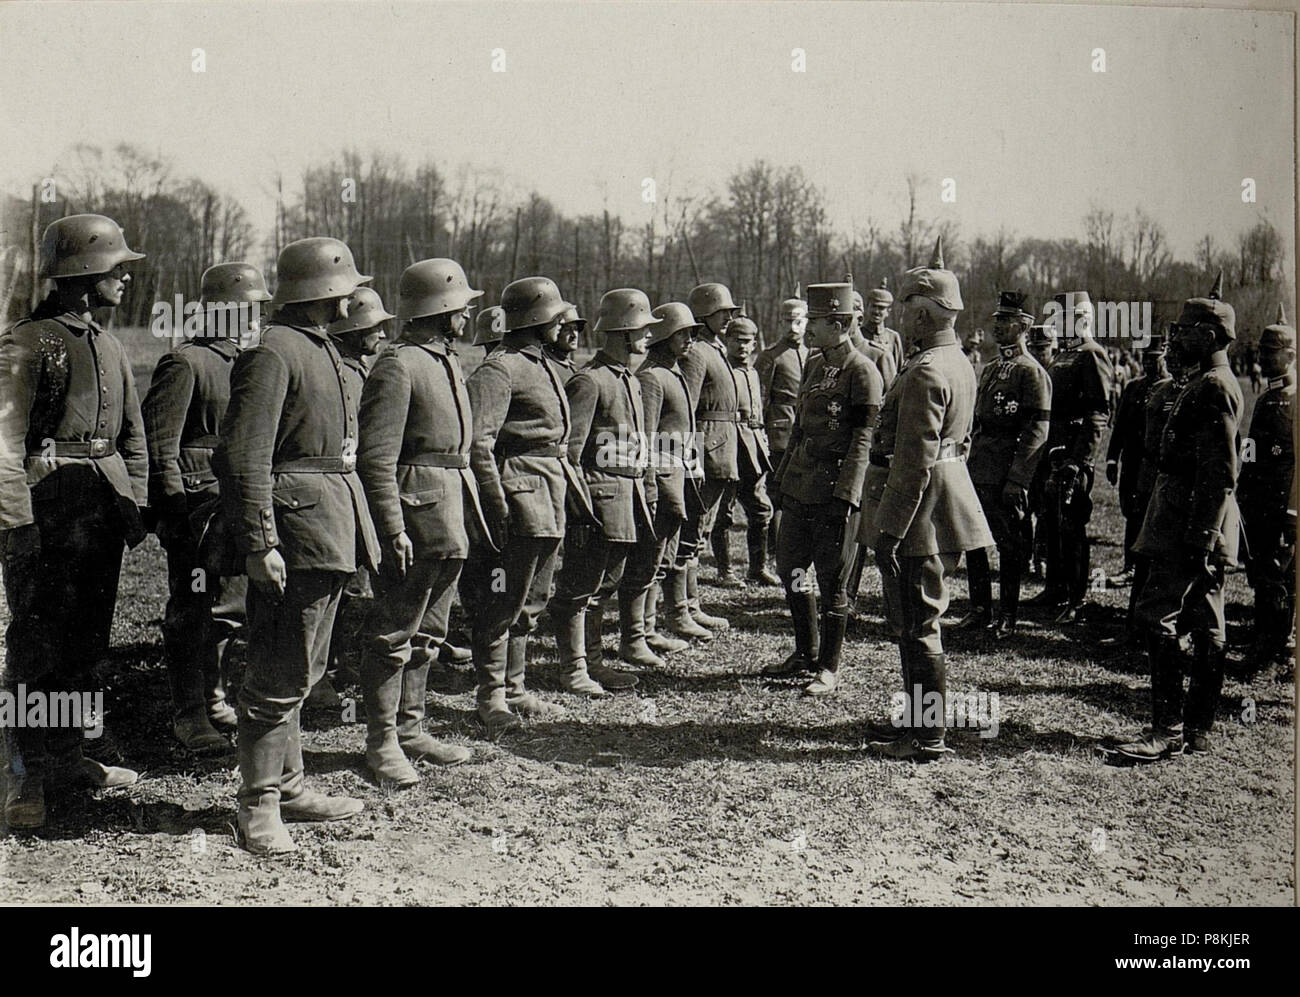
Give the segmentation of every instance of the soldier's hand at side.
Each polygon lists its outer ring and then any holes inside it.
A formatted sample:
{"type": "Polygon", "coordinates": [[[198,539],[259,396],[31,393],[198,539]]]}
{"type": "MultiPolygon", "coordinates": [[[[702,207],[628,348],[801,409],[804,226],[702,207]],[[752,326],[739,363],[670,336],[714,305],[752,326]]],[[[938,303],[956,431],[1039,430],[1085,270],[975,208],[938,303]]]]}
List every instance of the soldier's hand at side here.
{"type": "Polygon", "coordinates": [[[403,531],[390,539],[389,543],[392,552],[395,556],[395,563],[400,574],[404,576],[413,564],[414,558],[414,547],[408,535],[403,531]]]}
{"type": "Polygon", "coordinates": [[[509,538],[509,515],[489,515],[488,524],[498,551],[504,552],[509,538]]]}
{"type": "Polygon", "coordinates": [[[283,598],[287,579],[286,567],[282,556],[276,548],[269,548],[260,552],[249,554],[245,560],[246,572],[251,582],[262,592],[278,601],[283,598]]]}
{"type": "Polygon", "coordinates": [[[878,569],[883,572],[887,571],[892,575],[897,575],[901,572],[897,554],[902,539],[883,532],[882,531],[873,545],[873,552],[878,569]]]}
{"type": "Polygon", "coordinates": [[[1116,486],[1118,482],[1118,461],[1108,461],[1106,465],[1106,477],[1108,481],[1112,486],[1116,486]]]}
{"type": "Polygon", "coordinates": [[[1008,481],[1004,484],[1001,495],[1003,505],[1010,509],[1017,518],[1024,518],[1027,510],[1027,490],[1017,483],[1008,481]]]}
{"type": "Polygon", "coordinates": [[[1217,585],[1219,581],[1219,575],[1218,570],[1211,553],[1207,552],[1202,555],[1200,567],[1201,571],[1212,587],[1217,585]]]}
{"type": "Polygon", "coordinates": [[[34,523],[11,528],[0,533],[0,555],[5,565],[35,561],[39,559],[41,548],[39,528],[34,523]]]}

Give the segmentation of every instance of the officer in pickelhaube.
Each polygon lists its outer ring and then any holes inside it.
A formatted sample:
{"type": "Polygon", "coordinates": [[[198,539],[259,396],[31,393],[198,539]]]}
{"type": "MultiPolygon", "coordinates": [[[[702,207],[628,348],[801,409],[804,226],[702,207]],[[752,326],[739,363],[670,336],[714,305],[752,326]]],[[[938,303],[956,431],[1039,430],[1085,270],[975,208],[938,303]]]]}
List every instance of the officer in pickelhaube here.
{"type": "Polygon", "coordinates": [[[1134,551],[1150,558],[1149,574],[1138,597],[1137,619],[1148,635],[1148,655],[1152,676],[1152,725],[1139,737],[1114,748],[1115,755],[1137,762],[1152,762],[1184,752],[1201,753],[1211,751],[1211,733],[1223,683],[1226,648],[1224,605],[1224,570],[1236,566],[1241,522],[1235,494],[1239,470],[1239,430],[1244,398],[1228,363],[1227,348],[1236,338],[1234,309],[1222,299],[1222,272],[1208,296],[1188,299],[1173,329],[1171,348],[1179,353],[1181,365],[1196,371],[1176,399],[1160,442],[1158,477],[1134,551]],[[1180,641],[1180,628],[1189,631],[1193,653],[1186,654],[1180,641]]]}
{"type": "MultiPolygon", "coordinates": [[[[95,311],[119,306],[130,284],[129,265],[145,257],[129,248],[118,224],[102,214],[75,214],[55,221],[43,232],[38,277],[54,281],[54,288],[29,317],[0,335],[0,565],[10,612],[3,689],[15,696],[21,683],[29,693],[83,693],[99,688],[93,669],[107,654],[124,547],[139,544],[145,534],[139,509],[147,503],[148,459],[140,407],[129,359],[121,343],[95,320],[95,311]]],[[[6,727],[6,824],[13,830],[37,829],[46,823],[45,793],[80,783],[100,787],[132,785],[138,774],[84,757],[82,727],[6,727]]]]}

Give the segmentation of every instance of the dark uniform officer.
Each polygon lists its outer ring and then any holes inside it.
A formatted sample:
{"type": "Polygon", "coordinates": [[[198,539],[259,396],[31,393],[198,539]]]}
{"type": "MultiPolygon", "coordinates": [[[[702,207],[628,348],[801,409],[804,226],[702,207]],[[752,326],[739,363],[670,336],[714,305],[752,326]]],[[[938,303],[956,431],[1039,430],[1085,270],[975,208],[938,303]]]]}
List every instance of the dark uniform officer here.
{"type": "MultiPolygon", "coordinates": [[[[781,308],[782,333],[779,341],[760,353],[755,365],[760,380],[765,426],[773,467],[779,467],[792,433],[799,388],[810,351],[804,342],[807,311],[806,303],[797,297],[783,301],[781,308]]],[[[780,509],[776,502],[769,534],[770,545],[774,546],[779,531],[780,509]]]]}
{"type": "MultiPolygon", "coordinates": [[[[129,249],[118,225],[106,216],[71,215],[53,222],[43,234],[39,277],[54,280],[54,290],[27,318],[0,336],[0,563],[10,611],[3,689],[16,696],[18,684],[45,695],[89,692],[95,688],[94,668],[107,654],[124,544],[134,547],[145,537],[139,509],[147,500],[148,461],[138,398],[128,357],[121,343],[93,320],[94,309],[118,306],[131,279],[124,266],[144,256],[129,249]]],[[[82,727],[22,727],[6,727],[8,785],[4,818],[11,829],[34,829],[45,824],[44,788],[74,779],[100,786],[130,785],[138,776],[129,769],[105,766],[82,756],[82,727]]]]}
{"type": "MultiPolygon", "coordinates": [[[[1042,526],[1045,521],[1044,487],[1051,463],[1045,459],[1040,459],[1029,489],[1029,511],[1022,521],[1023,545],[1029,573],[1035,578],[1044,578],[1046,571],[1046,546],[1042,526]]],[[[1027,348],[1030,355],[1047,371],[1056,352],[1056,341],[1052,325],[1041,324],[1032,326],[1029,333],[1027,348]]]]}
{"type": "Polygon", "coordinates": [[[377,781],[400,786],[415,785],[418,775],[408,759],[455,765],[469,758],[470,751],[434,740],[424,729],[427,676],[447,631],[451,604],[469,547],[466,512],[486,536],[469,459],[472,425],[469,393],[452,345],[467,328],[470,303],[484,293],[470,288],[461,265],[449,259],[428,259],[408,266],[398,282],[400,340],[376,361],[361,396],[358,467],[382,547],[381,565],[375,580],[377,594],[364,625],[365,649],[360,671],[367,721],[366,761],[377,781]]]}
{"type": "Polygon", "coordinates": [[[1150,570],[1138,599],[1137,618],[1150,636],[1148,650],[1152,675],[1153,725],[1140,738],[1116,748],[1117,754],[1138,762],[1154,761],[1183,751],[1206,752],[1223,683],[1225,654],[1224,571],[1237,563],[1240,517],[1234,494],[1239,470],[1239,428],[1243,405],[1240,387],[1228,364],[1226,348],[1236,338],[1233,307],[1221,300],[1222,273],[1208,297],[1188,299],[1174,328],[1172,346],[1180,355],[1180,362],[1197,371],[1178,396],[1166,426],[1159,451],[1159,474],[1134,552],[1151,557],[1150,570]],[[1191,633],[1193,660],[1186,660],[1179,638],[1180,615],[1191,633]],[[1183,674],[1191,679],[1184,698],[1183,674]]]}
{"type": "Polygon", "coordinates": [[[239,695],[239,826],[243,846],[256,854],[289,851],[296,847],[281,820],[338,820],[363,810],[360,800],[327,796],[306,787],[299,722],[302,703],[327,666],[331,631],[344,584],[359,566],[377,567],[378,543],[355,466],[361,379],[341,358],[327,327],[344,313],[346,298],[369,278],[358,274],[349,247],[337,240],[317,236],[288,244],[278,255],[274,318],[258,346],[239,355],[232,372],[231,393],[215,458],[223,506],[249,578],[247,671],[239,695]]]}
{"type": "Polygon", "coordinates": [[[602,295],[595,331],[605,337],[601,349],[565,386],[573,422],[568,444],[569,461],[583,470],[597,522],[570,521],[567,525],[563,560],[551,606],[564,685],[567,690],[590,695],[635,687],[636,675],[602,665],[602,624],[606,600],[619,588],[629,554],[639,535],[653,530],[653,517],[646,499],[646,479],[649,457],[640,382],[629,369],[633,357],[643,357],[652,331],[659,324],[643,291],[623,287],[602,295]]]}
{"type": "Polygon", "coordinates": [[[260,323],[260,304],[270,300],[262,273],[249,263],[221,263],[207,269],[201,279],[201,306],[205,313],[205,334],[161,357],[141,408],[150,458],[150,503],[156,517],[156,531],[167,555],[169,595],[163,625],[163,641],[174,714],[173,732],[185,747],[200,754],[225,752],[231,747],[216,727],[233,730],[238,718],[226,700],[224,680],[227,650],[244,622],[247,581],[225,550],[226,532],[218,516],[220,499],[212,458],[229,399],[231,368],[244,340],[253,338],[260,323]]]}
{"type": "Polygon", "coordinates": [[[1001,613],[993,622],[991,576],[987,549],[972,550],[967,556],[971,609],[956,628],[994,628],[999,638],[1015,633],[1025,555],[1020,521],[1028,514],[1029,490],[1046,445],[1052,396],[1050,378],[1038,362],[1028,355],[1024,344],[1034,316],[1023,308],[1026,294],[1002,290],[994,318],[994,334],[999,350],[996,361],[985,366],[980,376],[976,402],[974,430],[968,462],[969,472],[999,553],[1001,613]]]}
{"type": "Polygon", "coordinates": [[[1045,484],[1044,497],[1047,510],[1046,537],[1048,549],[1047,588],[1033,602],[1051,609],[1065,604],[1057,619],[1058,624],[1078,621],[1090,584],[1090,546],[1086,531],[1093,505],[1090,495],[1094,479],[1094,471],[1110,416],[1112,372],[1107,352],[1092,339],[1093,309],[1086,292],[1057,293],[1051,308],[1062,348],[1050,366],[1053,402],[1048,442],[1049,476],[1045,484]]]}
{"type": "Polygon", "coordinates": [[[761,388],[758,373],[750,364],[751,353],[757,338],[757,328],[749,318],[738,317],[730,321],[723,334],[728,358],[736,378],[740,421],[738,425],[739,441],[737,462],[739,477],[734,501],[720,511],[710,536],[721,585],[726,578],[735,579],[736,585],[744,585],[735,576],[730,557],[729,537],[735,503],[745,510],[747,526],[748,580],[764,585],[779,585],[781,580],[768,569],[768,529],[773,516],[772,504],[767,492],[766,479],[773,467],[764,425],[761,388]]]}
{"type": "Polygon", "coordinates": [[[1121,511],[1125,518],[1124,566],[1121,574],[1108,579],[1108,586],[1119,587],[1132,584],[1135,566],[1132,550],[1145,513],[1145,505],[1139,505],[1138,481],[1143,455],[1146,402],[1153,390],[1170,377],[1165,362],[1165,345],[1162,338],[1153,338],[1142,354],[1143,375],[1125,384],[1121,392],[1106,453],[1106,476],[1112,486],[1117,486],[1121,511]]]}
{"type": "MultiPolygon", "coordinates": [[[[524,689],[527,656],[510,660],[509,639],[532,633],[545,604],[566,522],[566,500],[571,490],[587,495],[578,471],[567,461],[571,416],[560,369],[542,350],[558,336],[567,305],[554,282],[542,277],[527,277],[508,284],[500,299],[507,329],[501,346],[467,380],[474,424],[471,460],[487,522],[499,554],[472,542],[462,592],[474,610],[472,634],[479,714],[492,741],[520,725],[507,703],[507,689],[524,689]]],[[[529,699],[528,706],[540,708],[540,701],[529,699]]],[[[589,501],[580,504],[589,513],[589,501]]]]}
{"type": "Polygon", "coordinates": [[[970,446],[976,395],[976,376],[960,345],[953,326],[963,304],[956,275],[943,268],[941,239],[928,268],[909,269],[900,288],[908,361],[884,399],[863,494],[862,541],[872,546],[882,578],[886,610],[899,640],[906,708],[898,726],[876,732],[873,741],[892,757],[923,760],[945,753],[946,664],[939,623],[948,603],[947,578],[963,552],[990,546],[993,541],[965,462],[970,446]]]}
{"type": "MultiPolygon", "coordinates": [[[[626,661],[655,665],[653,652],[670,653],[686,649],[688,642],[657,631],[659,584],[675,562],[680,529],[687,516],[687,494],[697,497],[701,470],[696,449],[698,445],[694,410],[678,360],[693,347],[693,337],[699,326],[686,305],[671,301],[651,311],[657,322],[651,329],[646,360],[637,368],[650,455],[645,494],[653,516],[653,529],[638,528],[636,543],[629,554],[619,594],[621,633],[620,657],[626,661]]],[[[670,618],[668,626],[683,637],[708,641],[713,633],[695,623],[683,601],[670,618]]]]}
{"type": "MultiPolygon", "coordinates": [[[[306,707],[336,709],[342,702],[334,684],[357,678],[352,663],[359,658],[361,651],[361,631],[374,594],[370,570],[361,566],[346,583],[341,596],[331,636],[331,660],[326,672],[313,686],[305,702],[306,707]]],[[[387,312],[378,293],[369,288],[360,287],[347,299],[347,317],[330,324],[329,330],[343,362],[364,385],[372,368],[375,356],[386,339],[384,325],[396,316],[387,312]]]]}
{"type": "Polygon", "coordinates": [[[677,570],[669,577],[670,590],[675,600],[679,573],[684,584],[686,605],[696,623],[715,632],[729,628],[728,620],[705,613],[701,607],[698,586],[699,548],[703,538],[709,536],[720,509],[729,506],[738,485],[739,411],[738,386],[719,337],[732,317],[739,311],[727,287],[717,283],[705,283],[693,288],[687,302],[701,327],[696,344],[679,362],[695,404],[698,430],[700,434],[704,477],[700,490],[700,508],[691,507],[679,538],[677,570]]]}
{"type": "Polygon", "coordinates": [[[807,289],[810,332],[819,351],[812,356],[799,394],[794,432],[774,480],[784,512],[777,547],[777,565],[794,625],[796,650],[789,657],[764,669],[767,675],[783,675],[801,671],[817,671],[816,679],[804,689],[808,695],[827,695],[836,687],[848,612],[847,586],[856,553],[863,482],[883,393],[879,371],[849,342],[853,326],[851,283],[811,284],[807,289]],[[823,602],[818,634],[818,608],[809,569],[814,567],[823,602]]]}
{"type": "Polygon", "coordinates": [[[1296,513],[1294,430],[1296,386],[1296,331],[1288,325],[1280,307],[1277,323],[1264,328],[1259,341],[1259,360],[1263,374],[1269,378],[1267,390],[1256,401],[1251,418],[1249,436],[1253,459],[1243,464],[1238,495],[1249,547],[1248,576],[1255,593],[1255,642],[1250,657],[1255,667],[1262,668],[1276,662],[1282,666],[1277,676],[1284,679],[1290,671],[1288,646],[1294,633],[1296,513]]]}

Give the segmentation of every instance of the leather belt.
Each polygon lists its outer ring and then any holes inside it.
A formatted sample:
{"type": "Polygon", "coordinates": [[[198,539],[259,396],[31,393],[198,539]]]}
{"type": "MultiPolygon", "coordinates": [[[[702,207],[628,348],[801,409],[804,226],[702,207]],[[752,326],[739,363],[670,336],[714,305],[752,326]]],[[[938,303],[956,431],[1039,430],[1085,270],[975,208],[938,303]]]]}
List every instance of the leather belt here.
{"type": "Polygon", "coordinates": [[[107,438],[93,438],[88,441],[50,441],[53,445],[53,451],[51,455],[48,442],[45,448],[28,454],[30,458],[41,459],[51,457],[84,458],[100,459],[117,454],[115,441],[107,438]]]}
{"type": "Polygon", "coordinates": [[[621,466],[591,466],[587,469],[598,472],[626,478],[642,478],[645,474],[645,468],[640,468],[621,466]]]}
{"type": "Polygon", "coordinates": [[[464,469],[470,467],[468,454],[460,453],[426,453],[398,460],[399,465],[425,467],[464,469]]]}
{"type": "Polygon", "coordinates": [[[713,410],[705,410],[697,414],[697,421],[724,422],[739,423],[743,421],[739,412],[732,412],[713,410]]]}
{"type": "MultiPolygon", "coordinates": [[[[874,451],[869,454],[869,463],[876,466],[889,468],[892,456],[874,451]]],[[[939,453],[943,454],[947,451],[946,455],[942,455],[936,459],[935,463],[954,462],[964,462],[965,458],[961,455],[947,448],[943,448],[939,453]]]]}
{"type": "Polygon", "coordinates": [[[341,474],[350,473],[355,470],[356,457],[336,457],[318,456],[316,457],[302,457],[276,464],[272,468],[272,473],[336,473],[341,474]]]}
{"type": "Polygon", "coordinates": [[[561,458],[567,454],[567,443],[550,443],[548,444],[529,444],[501,447],[497,451],[502,457],[507,458],[525,456],[561,458]]]}
{"type": "Polygon", "coordinates": [[[181,449],[199,449],[212,450],[216,448],[220,441],[220,437],[216,435],[205,435],[186,441],[182,444],[181,449]]]}

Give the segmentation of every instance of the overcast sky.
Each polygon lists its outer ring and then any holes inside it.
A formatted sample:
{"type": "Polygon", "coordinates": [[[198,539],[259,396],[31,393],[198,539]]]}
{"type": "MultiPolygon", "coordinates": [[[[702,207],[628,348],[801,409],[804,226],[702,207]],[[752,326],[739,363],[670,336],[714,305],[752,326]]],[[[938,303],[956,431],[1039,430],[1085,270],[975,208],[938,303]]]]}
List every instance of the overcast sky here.
{"type": "Polygon", "coordinates": [[[1164,224],[1176,254],[1187,258],[1206,231],[1224,244],[1265,216],[1292,242],[1294,207],[1293,21],[1290,14],[1150,8],[960,3],[236,3],[83,3],[0,3],[0,189],[24,196],[74,142],[139,144],[242,200],[260,228],[273,221],[272,178],[351,145],[399,152],[412,164],[428,156],[449,167],[463,160],[501,169],[519,188],[536,188],[568,213],[613,209],[632,222],[645,217],[641,179],[655,177],[661,194],[717,186],[735,166],[762,155],[780,164],[798,163],[824,188],[835,224],[896,226],[905,207],[905,175],[918,174],[925,216],[955,219],[967,237],[1004,228],[1020,236],[1080,236],[1082,216],[1092,202],[1125,214],[1140,205],[1164,224]],[[1257,204],[1242,204],[1241,183],[1248,176],[1257,182],[1257,204]],[[956,204],[939,201],[943,178],[956,180],[956,204]],[[806,50],[807,72],[791,71],[793,48],[806,50]],[[194,48],[206,50],[206,73],[190,69],[194,48]],[[492,50],[505,49],[506,72],[492,73],[492,50]],[[1105,49],[1106,72],[1092,71],[1096,48],[1105,49]]]}

